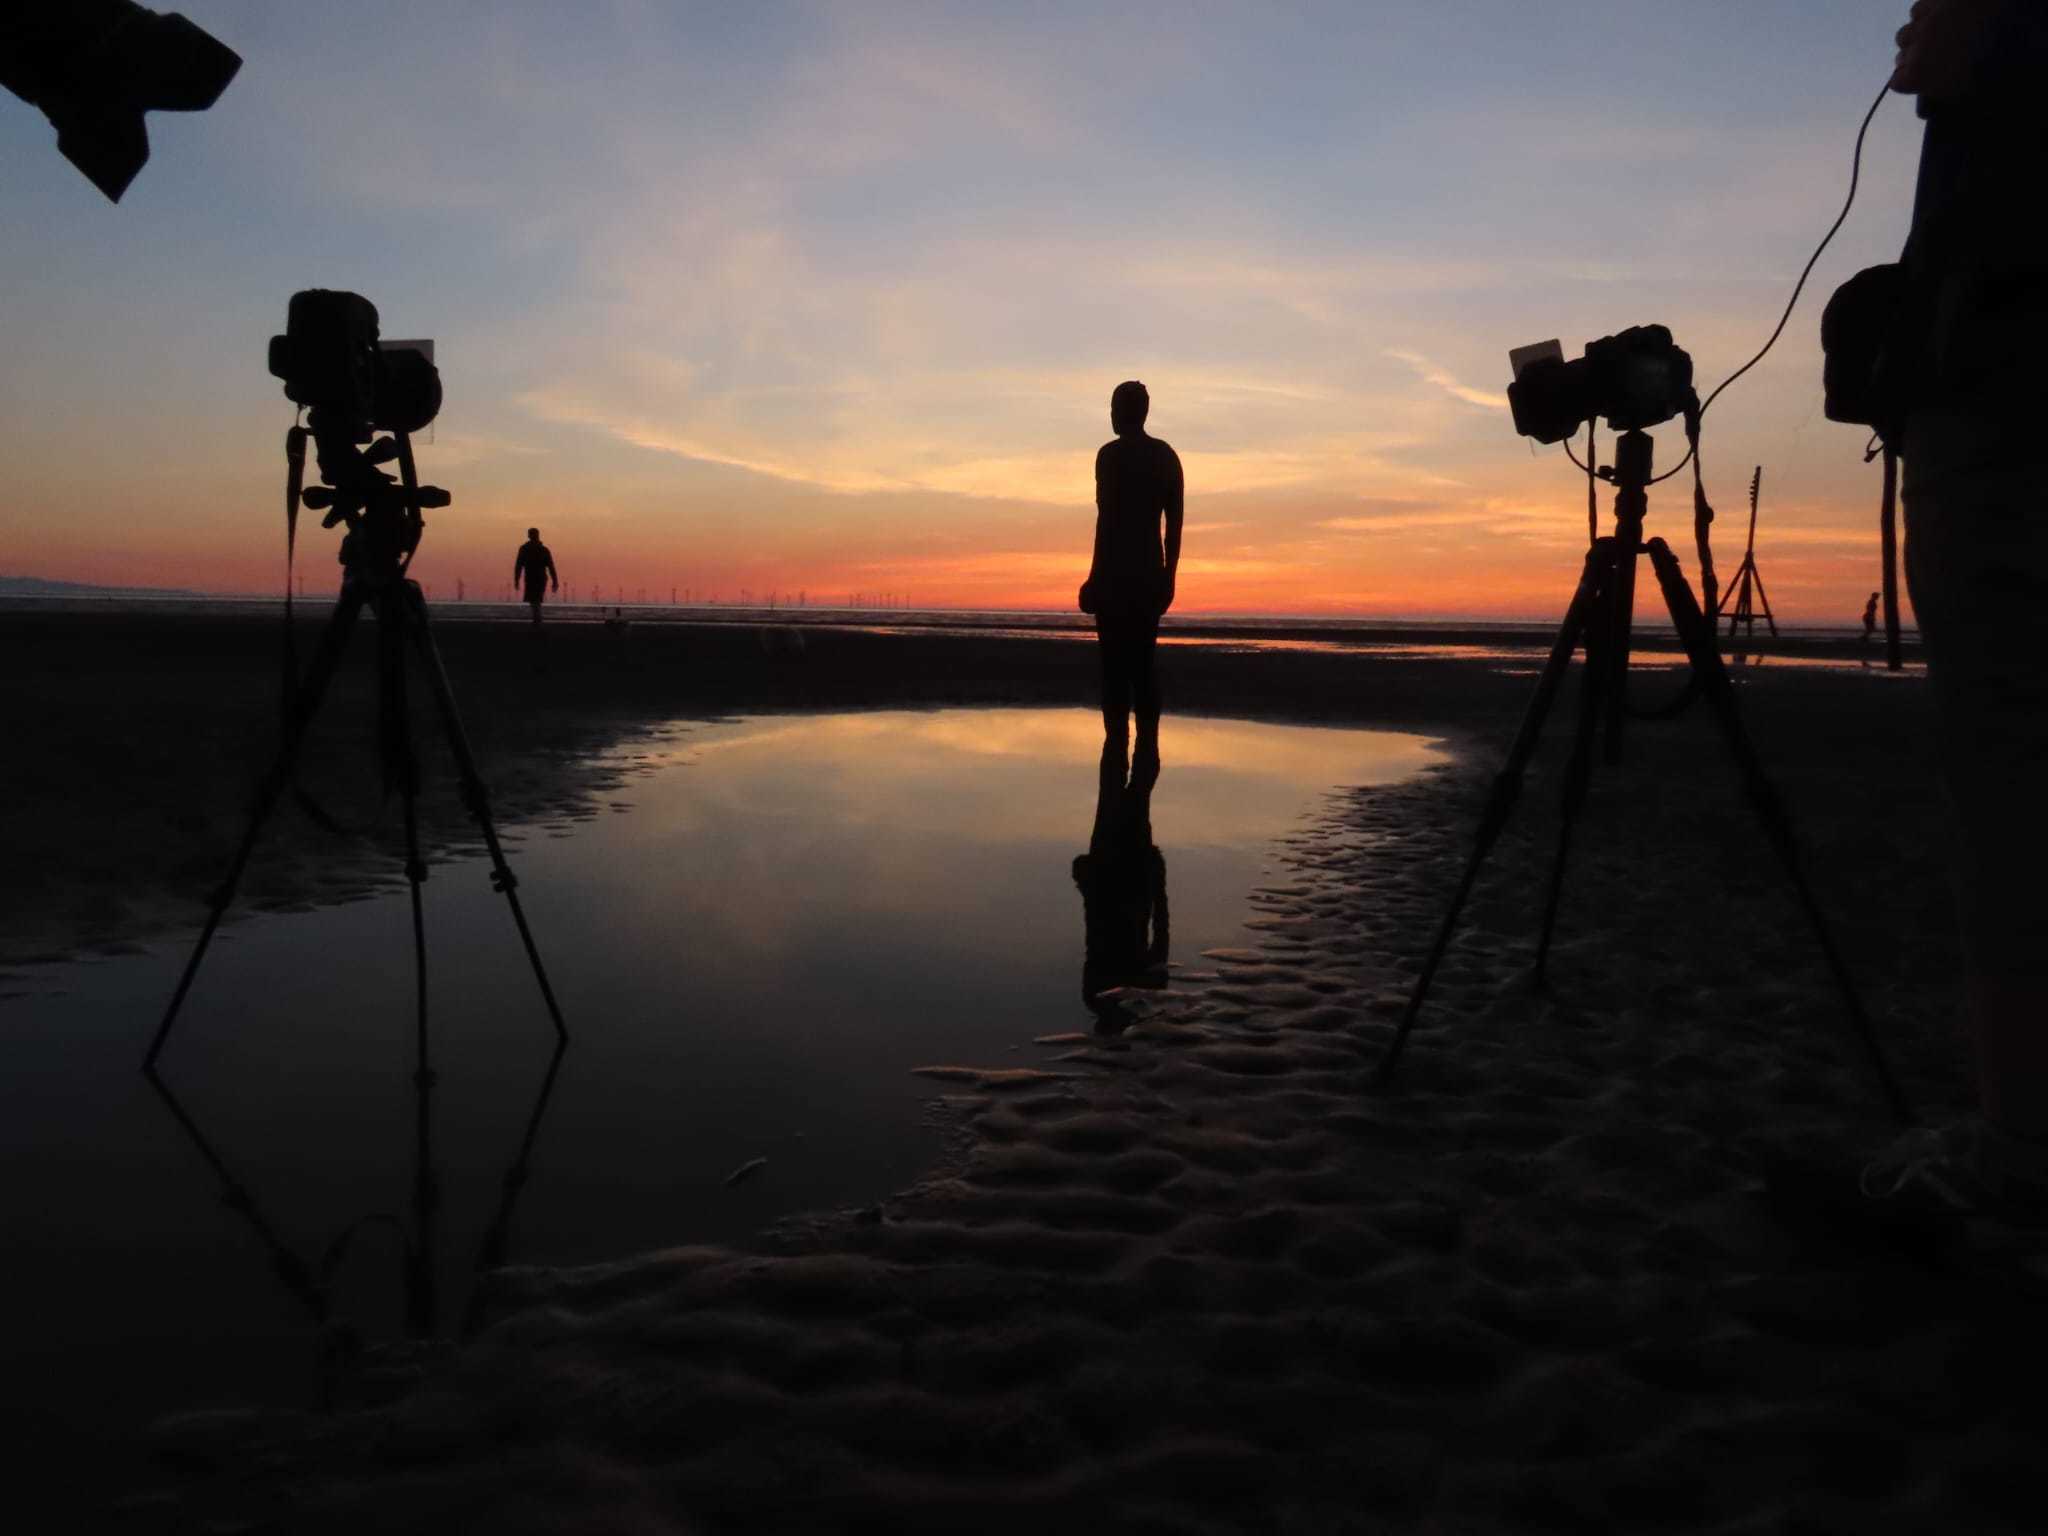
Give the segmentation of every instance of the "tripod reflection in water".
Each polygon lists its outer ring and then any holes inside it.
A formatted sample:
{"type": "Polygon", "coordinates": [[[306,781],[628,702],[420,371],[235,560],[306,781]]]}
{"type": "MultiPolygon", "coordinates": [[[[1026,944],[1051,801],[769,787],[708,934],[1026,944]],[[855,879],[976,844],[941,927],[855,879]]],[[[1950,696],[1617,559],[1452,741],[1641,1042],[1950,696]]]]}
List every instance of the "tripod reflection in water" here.
{"type": "Polygon", "coordinates": [[[1135,758],[1127,766],[1121,738],[1106,738],[1100,763],[1097,805],[1088,850],[1073,859],[1072,876],[1082,896],[1085,937],[1082,995],[1102,1034],[1120,1034],[1132,1021],[1125,1002],[1132,991],[1162,991],[1168,984],[1170,929],[1164,856],[1152,840],[1151,797],[1161,769],[1156,734],[1140,730],[1135,758]]]}
{"type": "MultiPolygon", "coordinates": [[[[335,1291],[338,1272],[359,1232],[384,1226],[396,1236],[400,1250],[400,1281],[407,1336],[424,1340],[440,1333],[438,1265],[441,1250],[439,1180],[424,1113],[419,1117],[410,1220],[388,1212],[373,1213],[346,1224],[311,1263],[303,1249],[283,1235],[258,1198],[153,1065],[144,1074],[182,1132],[220,1181],[222,1202],[249,1228],[266,1252],[275,1277],[315,1329],[319,1340],[315,1402],[322,1409],[334,1407],[349,1368],[360,1358],[360,1330],[336,1312],[335,1291]]],[[[478,1246],[457,1337],[468,1338],[486,1321],[484,1276],[506,1264],[515,1209],[528,1180],[533,1154],[568,1044],[558,1038],[514,1152],[502,1177],[499,1199],[478,1246]]],[[[430,1084],[416,1083],[416,1096],[423,1107],[430,1084]]]]}

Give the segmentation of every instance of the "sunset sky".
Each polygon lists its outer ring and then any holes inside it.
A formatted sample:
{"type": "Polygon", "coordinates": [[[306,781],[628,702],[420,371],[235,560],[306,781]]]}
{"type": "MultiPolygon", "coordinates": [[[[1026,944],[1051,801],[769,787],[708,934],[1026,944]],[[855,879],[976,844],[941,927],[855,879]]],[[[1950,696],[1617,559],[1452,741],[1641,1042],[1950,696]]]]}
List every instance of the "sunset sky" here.
{"type": "MultiPolygon", "coordinates": [[[[295,288],[352,287],[380,306],[386,335],[435,337],[448,401],[420,465],[456,502],[433,516],[415,571],[443,597],[500,593],[530,522],[582,591],[900,593],[916,604],[1069,608],[1088,561],[1092,461],[1116,382],[1140,377],[1188,473],[1183,611],[1555,617],[1584,552],[1584,479],[1513,434],[1503,395],[1510,346],[1664,321],[1694,355],[1704,391],[1758,347],[1845,192],[1854,130],[1887,71],[1905,0],[1356,0],[1330,5],[423,3],[177,0],[247,62],[211,113],[151,116],[152,162],[115,207],[59,156],[41,115],[0,94],[0,575],[260,593],[282,583],[281,440],[292,414],[264,360],[295,288]]],[[[1861,462],[1862,434],[1820,415],[1818,312],[1836,282],[1898,251],[1919,138],[1910,100],[1893,99],[1873,126],[1859,202],[1776,353],[1709,415],[1706,459],[1724,575],[1739,562],[1750,467],[1765,465],[1760,561],[1779,613],[1798,623],[1852,623],[1877,580],[1876,469],[1861,462]]],[[[1689,498],[1674,479],[1651,511],[1692,570],[1689,498]]],[[[300,542],[308,593],[332,586],[334,537],[311,525],[300,542]]],[[[1676,426],[1659,431],[1660,468],[1683,453],[1676,426]]]]}

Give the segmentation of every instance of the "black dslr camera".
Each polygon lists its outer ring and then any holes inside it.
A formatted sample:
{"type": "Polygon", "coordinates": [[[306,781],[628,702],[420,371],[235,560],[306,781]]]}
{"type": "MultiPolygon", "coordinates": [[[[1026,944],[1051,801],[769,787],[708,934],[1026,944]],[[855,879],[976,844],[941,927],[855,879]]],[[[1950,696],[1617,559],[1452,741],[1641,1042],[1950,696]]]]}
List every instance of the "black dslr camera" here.
{"type": "Polygon", "coordinates": [[[284,382],[285,396],[307,409],[307,425],[291,438],[295,486],[306,434],[313,439],[319,475],[327,487],[304,490],[305,506],[326,512],[323,528],[346,522],[349,529],[340,553],[341,564],[360,574],[379,578],[400,571],[418,544],[422,528],[421,508],[449,505],[446,491],[415,484],[408,436],[433,422],[443,401],[439,375],[432,361],[416,347],[382,348],[376,307],[358,294],[316,288],[292,295],[285,334],[270,338],[268,370],[284,382]],[[403,486],[377,467],[396,458],[405,474],[403,486]]]}
{"type": "Polygon", "coordinates": [[[1557,340],[1516,349],[1509,355],[1516,376],[1507,390],[1517,432],[1545,444],[1563,442],[1596,417],[1605,417],[1617,432],[1656,426],[1696,407],[1691,357],[1675,345],[1670,331],[1662,325],[1637,326],[1586,344],[1582,358],[1567,362],[1557,340]]]}
{"type": "Polygon", "coordinates": [[[284,394],[297,404],[329,413],[336,426],[352,426],[361,442],[378,430],[410,433],[422,430],[436,418],[443,398],[438,371],[422,352],[409,348],[389,352],[380,347],[378,311],[363,296],[343,291],[315,289],[295,293],[289,302],[286,334],[270,338],[268,364],[270,373],[284,382],[284,394]]]}

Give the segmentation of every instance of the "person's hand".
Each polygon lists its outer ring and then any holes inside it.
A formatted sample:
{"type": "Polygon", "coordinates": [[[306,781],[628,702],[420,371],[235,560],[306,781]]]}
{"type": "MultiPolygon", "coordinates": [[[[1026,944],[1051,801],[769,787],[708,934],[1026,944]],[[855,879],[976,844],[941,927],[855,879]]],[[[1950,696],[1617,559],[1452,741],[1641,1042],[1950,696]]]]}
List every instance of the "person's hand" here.
{"type": "Polygon", "coordinates": [[[1160,594],[1158,609],[1159,614],[1163,616],[1171,607],[1176,594],[1175,577],[1169,572],[1164,578],[1160,594]]]}
{"type": "Polygon", "coordinates": [[[1993,18],[2006,0],[1914,0],[1907,22],[1896,34],[1898,51],[1890,89],[1932,101],[1950,100],[1964,93],[1974,64],[1981,53],[1993,18]]]}
{"type": "Polygon", "coordinates": [[[1089,578],[1081,585],[1077,597],[1079,611],[1093,615],[1096,611],[1096,601],[1093,578],[1089,578]]]}

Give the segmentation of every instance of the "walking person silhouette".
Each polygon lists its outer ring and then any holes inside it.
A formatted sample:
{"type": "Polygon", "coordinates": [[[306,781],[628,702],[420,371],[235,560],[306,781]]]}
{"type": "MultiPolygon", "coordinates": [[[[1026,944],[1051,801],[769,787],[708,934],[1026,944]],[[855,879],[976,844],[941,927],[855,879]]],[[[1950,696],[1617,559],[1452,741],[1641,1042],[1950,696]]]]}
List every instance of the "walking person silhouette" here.
{"type": "Polygon", "coordinates": [[[552,582],[555,591],[559,592],[559,578],[549,549],[541,542],[537,528],[529,528],[527,541],[518,550],[515,560],[514,578],[516,583],[523,583],[523,599],[531,608],[533,625],[541,623],[541,611],[548,584],[552,582]]]}
{"type": "Polygon", "coordinates": [[[1136,713],[1139,754],[1156,759],[1160,704],[1155,659],[1158,622],[1174,600],[1183,529],[1184,479],[1180,460],[1169,444],[1144,432],[1150,397],[1141,381],[1118,384],[1111,397],[1111,424],[1117,436],[1098,451],[1095,469],[1097,517],[1090,571],[1079,592],[1079,608],[1097,619],[1106,746],[1122,752],[1130,743],[1129,715],[1136,713]]]}

